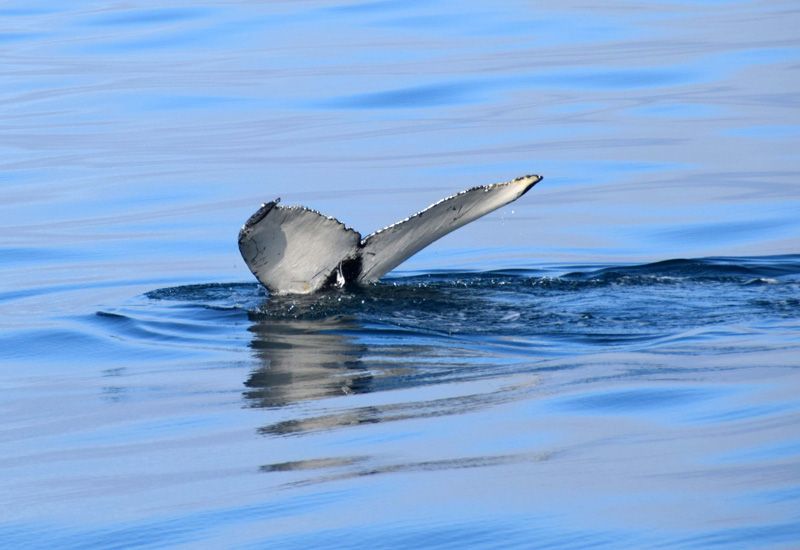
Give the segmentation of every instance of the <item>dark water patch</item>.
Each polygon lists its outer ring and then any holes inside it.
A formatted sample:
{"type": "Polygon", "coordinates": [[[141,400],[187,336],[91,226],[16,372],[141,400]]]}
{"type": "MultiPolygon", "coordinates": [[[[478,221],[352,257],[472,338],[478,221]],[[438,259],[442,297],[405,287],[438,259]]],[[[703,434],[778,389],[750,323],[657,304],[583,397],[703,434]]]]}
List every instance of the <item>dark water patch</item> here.
{"type": "Polygon", "coordinates": [[[698,389],[686,388],[661,388],[657,389],[640,389],[584,395],[576,398],[566,398],[559,405],[567,409],[585,412],[589,414],[628,414],[632,411],[642,411],[684,406],[690,406],[695,401],[709,398],[709,393],[698,389]]]}
{"type": "Polygon", "coordinates": [[[706,330],[756,320],[798,318],[796,277],[800,274],[800,256],[763,258],[712,258],[693,260],[671,260],[643,265],[595,267],[562,275],[522,270],[496,272],[436,273],[391,278],[377,284],[323,292],[307,296],[269,296],[258,284],[219,284],[166,288],[147,293],[145,297],[169,307],[169,316],[191,321],[195,315],[210,319],[244,315],[258,328],[256,334],[267,335],[274,329],[283,338],[328,331],[356,338],[448,339],[468,347],[470,337],[492,338],[513,337],[549,341],[551,346],[606,346],[641,347],[675,337],[697,338],[701,333],[690,329],[706,330]]]}
{"type": "Polygon", "coordinates": [[[439,107],[449,105],[460,104],[470,100],[476,86],[465,83],[457,84],[442,84],[405,88],[357,95],[325,101],[319,104],[323,107],[367,109],[401,109],[439,107]]]}
{"type": "Polygon", "coordinates": [[[144,295],[151,300],[164,300],[181,302],[203,306],[219,304],[235,306],[240,300],[250,302],[254,300],[263,300],[267,295],[266,289],[254,283],[217,283],[213,284],[202,284],[171,287],[150,291],[144,295]]]}
{"type": "MultiPolygon", "coordinates": [[[[800,309],[800,298],[796,298],[789,296],[777,296],[772,299],[765,297],[754,298],[749,303],[756,307],[764,309],[787,318],[797,318],[797,314],[800,309]]],[[[795,294],[800,293],[800,286],[795,286],[795,294]]]]}
{"type": "Polygon", "coordinates": [[[640,265],[608,267],[586,272],[575,272],[566,274],[565,277],[586,280],[596,279],[603,280],[617,280],[629,283],[633,281],[645,283],[669,282],[668,277],[698,281],[717,281],[724,282],[735,281],[746,283],[760,277],[783,277],[800,275],[800,254],[756,258],[728,258],[724,257],[695,259],[675,259],[640,265]],[[623,279],[632,275],[645,277],[642,279],[623,279]]]}

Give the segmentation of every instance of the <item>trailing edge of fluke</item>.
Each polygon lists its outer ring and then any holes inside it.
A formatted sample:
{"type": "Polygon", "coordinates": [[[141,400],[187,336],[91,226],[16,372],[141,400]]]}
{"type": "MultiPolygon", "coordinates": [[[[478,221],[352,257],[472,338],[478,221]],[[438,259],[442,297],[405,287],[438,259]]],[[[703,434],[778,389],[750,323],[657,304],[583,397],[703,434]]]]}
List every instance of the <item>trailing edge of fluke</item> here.
{"type": "Polygon", "coordinates": [[[475,187],[446,198],[407,218],[377,231],[362,239],[360,234],[337,220],[310,209],[298,206],[285,207],[279,205],[279,199],[265,204],[249,218],[240,231],[238,241],[241,254],[252,273],[274,294],[308,294],[327,287],[342,287],[350,283],[367,283],[375,281],[421,249],[454,230],[519,198],[543,178],[537,175],[528,175],[506,182],[475,187]]]}

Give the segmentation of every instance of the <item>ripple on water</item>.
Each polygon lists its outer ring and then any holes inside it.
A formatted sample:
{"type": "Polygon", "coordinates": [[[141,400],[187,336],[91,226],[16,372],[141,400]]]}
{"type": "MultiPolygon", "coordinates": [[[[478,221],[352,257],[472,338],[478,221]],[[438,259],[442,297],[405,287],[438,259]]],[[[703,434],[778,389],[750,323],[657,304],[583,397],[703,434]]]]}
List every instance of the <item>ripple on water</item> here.
{"type": "MultiPolygon", "coordinates": [[[[582,268],[554,268],[546,272],[521,270],[475,273],[437,273],[393,278],[371,286],[333,290],[309,296],[270,296],[256,283],[192,285],[155,290],[117,311],[100,311],[87,323],[131,347],[224,351],[232,345],[246,345],[260,364],[245,381],[244,397],[252,407],[274,408],[305,400],[499,376],[553,369],[552,362],[579,353],[604,353],[613,350],[626,353],[693,354],[713,348],[733,353],[759,350],[741,336],[796,322],[796,278],[800,271],[800,258],[795,257],[675,260],[643,265],[582,268]],[[768,276],[774,283],[753,286],[753,277],[768,276]]],[[[644,407],[695,394],[646,393],[581,396],[571,406],[583,404],[595,411],[644,407]]],[[[324,418],[282,423],[264,429],[276,433],[293,433],[305,426],[337,424],[324,418]]],[[[348,411],[347,416],[369,422],[369,411],[348,411]]],[[[417,404],[420,416],[428,408],[417,404]]],[[[393,416],[386,409],[378,417],[393,416]]]]}
{"type": "MultiPolygon", "coordinates": [[[[33,484],[28,464],[45,464],[61,478],[24,499],[29,505],[102,499],[124,478],[129,503],[158,494],[168,520],[113,524],[108,532],[30,525],[9,526],[1,535],[12,541],[35,531],[45,540],[123,540],[127,543],[170,544],[200,540],[205,521],[219,527],[330,514],[356,490],[380,499],[402,487],[442,487],[454,507],[465,497],[465,479],[508,518],[546,517],[551,503],[572,511],[613,494],[641,501],[643,519],[685,514],[673,504],[700,490],[718,495],[727,517],[753,502],[770,498],[782,507],[795,502],[780,490],[789,484],[797,446],[791,431],[799,410],[791,385],[780,383],[797,369],[797,257],[668,261],[640,266],[564,266],[545,269],[421,274],[393,278],[369,287],[334,290],[311,296],[271,296],[256,283],[207,284],[162,288],[87,316],[68,319],[73,333],[51,338],[81,343],[83,355],[106,349],[90,367],[61,370],[51,383],[60,387],[59,420],[40,414],[0,435],[17,438],[15,448],[0,464],[33,484]],[[210,512],[194,509],[181,494],[198,483],[219,488],[222,501],[210,512]],[[83,406],[99,394],[106,406],[92,416],[83,406]],[[520,483],[538,498],[518,500],[520,483]],[[104,366],[101,378],[89,376],[98,361],[104,366]],[[636,489],[620,488],[621,480],[632,480],[636,489]],[[750,284],[756,277],[773,279],[769,284],[750,284]],[[580,494],[570,495],[564,488],[581,487],[580,494]],[[225,505],[225,494],[237,496],[225,505]]],[[[701,512],[689,505],[681,524],[693,526],[696,540],[729,540],[732,530],[713,531],[695,521],[701,512]]],[[[24,379],[15,393],[14,410],[38,411],[43,396],[25,391],[24,379]]],[[[649,541],[641,531],[612,531],[607,540],[649,541]]],[[[434,528],[421,517],[411,541],[434,528]]],[[[576,540],[598,542],[605,534],[590,530],[576,540]]],[[[334,530],[317,529],[310,542],[334,530]]],[[[299,535],[286,535],[287,544],[299,543],[299,535]]],[[[33,347],[35,334],[29,334],[24,346],[33,347]]]]}

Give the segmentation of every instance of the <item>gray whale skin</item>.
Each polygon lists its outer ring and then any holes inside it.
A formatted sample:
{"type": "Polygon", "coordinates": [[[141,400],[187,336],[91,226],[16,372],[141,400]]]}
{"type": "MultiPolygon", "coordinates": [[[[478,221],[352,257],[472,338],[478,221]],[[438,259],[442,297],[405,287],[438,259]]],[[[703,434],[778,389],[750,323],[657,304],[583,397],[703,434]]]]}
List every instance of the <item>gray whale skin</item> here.
{"type": "Polygon", "coordinates": [[[238,243],[243,259],[256,278],[274,294],[309,294],[327,287],[341,287],[352,283],[363,284],[375,281],[421,249],[454,230],[519,198],[543,178],[537,175],[527,175],[510,181],[475,187],[446,198],[407,218],[377,231],[362,239],[360,234],[337,220],[310,209],[298,206],[285,207],[278,204],[280,199],[264,204],[246,221],[239,234],[238,243]]]}

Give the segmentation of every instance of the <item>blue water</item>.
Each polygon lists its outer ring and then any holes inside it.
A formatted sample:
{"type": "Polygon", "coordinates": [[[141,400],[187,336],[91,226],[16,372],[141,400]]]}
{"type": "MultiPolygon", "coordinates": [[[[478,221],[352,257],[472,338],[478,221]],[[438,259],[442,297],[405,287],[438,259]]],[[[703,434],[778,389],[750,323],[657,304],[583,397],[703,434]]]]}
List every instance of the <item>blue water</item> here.
{"type": "Polygon", "coordinates": [[[156,547],[315,548],[797,548],[800,544],[800,138],[800,12],[793,2],[735,1],[632,3],[425,1],[187,2],[10,1],[0,6],[0,475],[0,545],[4,548],[156,547]],[[454,233],[418,254],[377,285],[300,297],[272,297],[254,281],[236,250],[237,230],[262,202],[277,198],[334,215],[365,235],[460,189],[538,172],[546,178],[522,199],[454,233]]]}

